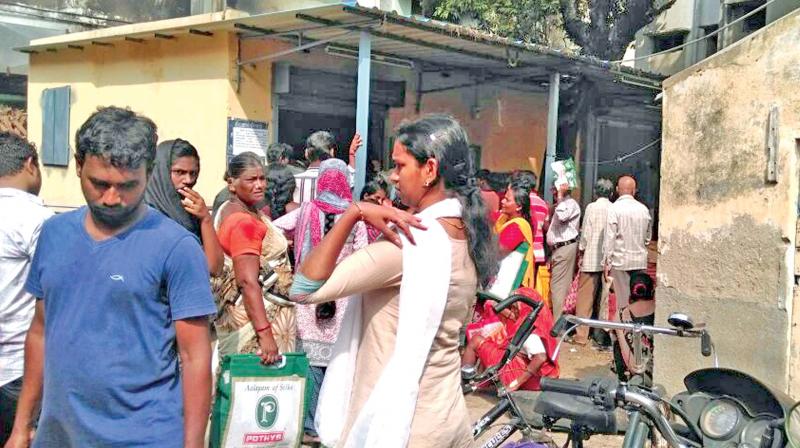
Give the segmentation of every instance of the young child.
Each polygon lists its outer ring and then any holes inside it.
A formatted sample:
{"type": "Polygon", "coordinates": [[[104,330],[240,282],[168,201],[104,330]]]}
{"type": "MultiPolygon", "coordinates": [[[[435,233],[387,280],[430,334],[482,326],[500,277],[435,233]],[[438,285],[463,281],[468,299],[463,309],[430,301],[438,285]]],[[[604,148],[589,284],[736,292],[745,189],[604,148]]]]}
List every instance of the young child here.
{"type": "MultiPolygon", "coordinates": [[[[637,323],[645,325],[653,325],[655,312],[654,287],[652,278],[643,271],[638,271],[631,274],[630,283],[630,304],[619,311],[619,320],[624,323],[637,323]]],[[[613,346],[615,371],[621,381],[627,381],[640,373],[645,385],[652,384],[653,363],[652,359],[653,349],[653,342],[650,336],[644,335],[642,341],[644,359],[646,360],[646,366],[644,372],[633,372],[634,362],[633,339],[631,333],[616,329],[614,333],[614,341],[613,346]]]]}
{"type": "MultiPolygon", "coordinates": [[[[551,359],[558,341],[549,334],[553,324],[553,317],[549,308],[544,306],[537,317],[534,330],[525,342],[519,353],[499,370],[500,379],[509,391],[521,390],[540,390],[540,381],[542,377],[558,378],[559,368],[556,360],[551,359]]],[[[506,309],[499,315],[495,314],[491,302],[485,302],[481,320],[467,327],[467,345],[462,356],[462,365],[473,365],[480,360],[482,370],[500,361],[506,349],[518,328],[532,310],[528,305],[518,302],[513,306],[506,309]]],[[[538,302],[542,301],[541,297],[535,290],[528,288],[520,288],[513,293],[523,294],[538,302]]]]}

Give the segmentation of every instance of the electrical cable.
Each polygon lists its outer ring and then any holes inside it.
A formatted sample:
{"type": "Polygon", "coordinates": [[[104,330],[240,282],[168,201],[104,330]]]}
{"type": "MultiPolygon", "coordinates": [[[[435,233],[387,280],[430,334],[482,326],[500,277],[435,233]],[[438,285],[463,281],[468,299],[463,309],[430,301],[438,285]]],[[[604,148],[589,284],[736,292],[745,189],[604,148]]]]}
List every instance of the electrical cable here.
{"type": "MultiPolygon", "coordinates": [[[[59,10],[39,7],[7,0],[0,0],[0,4],[28,9],[42,12],[67,15],[95,20],[117,22],[121,24],[129,24],[133,22],[124,20],[90,15],[85,14],[59,10]]],[[[48,17],[40,17],[44,19],[48,17]]]]}
{"type": "Polygon", "coordinates": [[[593,162],[586,162],[582,165],[602,165],[620,163],[623,161],[649,149],[656,146],[662,139],[657,139],[636,150],[613,159],[606,160],[593,162]]]}
{"type": "Polygon", "coordinates": [[[610,63],[619,64],[626,62],[633,62],[650,58],[651,57],[676,51],[720,33],[725,29],[750,17],[768,6],[778,0],[770,0],[739,18],[708,34],[699,38],[690,41],[669,49],[654,53],[629,59],[625,59],[612,61],[609,61],[610,63]]]}

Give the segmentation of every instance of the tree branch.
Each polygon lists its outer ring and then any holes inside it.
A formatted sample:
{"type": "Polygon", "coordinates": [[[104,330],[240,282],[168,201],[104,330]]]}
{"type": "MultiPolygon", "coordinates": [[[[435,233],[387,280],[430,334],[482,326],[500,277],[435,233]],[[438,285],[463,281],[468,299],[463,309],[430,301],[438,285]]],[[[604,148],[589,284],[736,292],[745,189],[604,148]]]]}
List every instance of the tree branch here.
{"type": "Polygon", "coordinates": [[[572,41],[579,46],[583,48],[589,45],[590,39],[588,27],[586,23],[581,18],[576,4],[578,0],[559,0],[559,5],[565,30],[572,41]]]}

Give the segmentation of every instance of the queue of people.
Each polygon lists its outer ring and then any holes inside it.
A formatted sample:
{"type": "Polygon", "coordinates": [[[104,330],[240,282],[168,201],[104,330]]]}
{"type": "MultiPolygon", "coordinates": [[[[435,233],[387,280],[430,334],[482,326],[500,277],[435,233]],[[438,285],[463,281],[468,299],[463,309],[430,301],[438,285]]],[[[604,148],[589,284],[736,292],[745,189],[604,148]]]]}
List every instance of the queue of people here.
{"type": "MultiPolygon", "coordinates": [[[[63,446],[202,446],[208,421],[214,360],[230,354],[255,354],[266,364],[276,363],[284,352],[304,352],[310,363],[311,402],[303,421],[307,441],[333,446],[431,446],[470,446],[472,438],[466,403],[460,392],[461,364],[488,366],[496,362],[531,308],[520,304],[496,316],[489,305],[475,302],[479,291],[520,293],[546,305],[522,351],[500,373],[508,388],[537,390],[541,378],[559,376],[556,341],[549,333],[579,269],[578,315],[590,316],[604,299],[604,279],[635,285],[631,307],[620,306],[621,319],[646,319],[653,287],[641,278],[643,246],[649,239],[649,212],[633,198],[636,184],[631,176],[619,179],[617,202],[602,200],[610,185],[598,183],[598,200],[587,208],[580,232],[581,209],[567,188],[558,189],[551,207],[539,195],[537,178],[531,171],[515,171],[499,188],[496,173],[475,172],[466,131],[449,115],[429,115],[399,126],[391,156],[394,168],[386,178],[376,173],[355,201],[352,190],[355,154],[364,145],[358,134],[352,139],[349,164],[335,158],[336,141],[327,130],[309,135],[305,153],[309,166],[302,170],[291,162],[292,147],[278,143],[267,148],[267,163],[254,153],[241,153],[229,160],[222,188],[210,209],[195,189],[202,161],[194,144],[179,138],[158,143],[156,123],[125,108],[105,107],[92,114],[75,135],[75,159],[86,206],[54,216],[37,197],[42,179],[35,147],[17,136],[0,133],[0,225],[2,250],[0,280],[0,361],[0,440],[7,448],[63,446]],[[467,344],[461,347],[459,334],[467,326],[467,344]]],[[[628,305],[627,295],[616,288],[619,305],[628,305]]],[[[577,333],[575,343],[585,343],[588,334],[577,333]]],[[[624,337],[618,350],[625,368],[624,337]]]]}

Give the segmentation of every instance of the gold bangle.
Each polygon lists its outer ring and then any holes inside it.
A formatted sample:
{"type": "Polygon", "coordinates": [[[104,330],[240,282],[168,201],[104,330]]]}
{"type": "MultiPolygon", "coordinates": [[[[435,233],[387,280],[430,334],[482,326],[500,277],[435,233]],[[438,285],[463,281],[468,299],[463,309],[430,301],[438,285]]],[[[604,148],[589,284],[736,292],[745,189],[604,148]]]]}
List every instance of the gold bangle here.
{"type": "Polygon", "coordinates": [[[363,210],[362,209],[358,203],[354,201],[352,204],[356,207],[359,213],[359,220],[362,221],[364,220],[363,210]]]}

